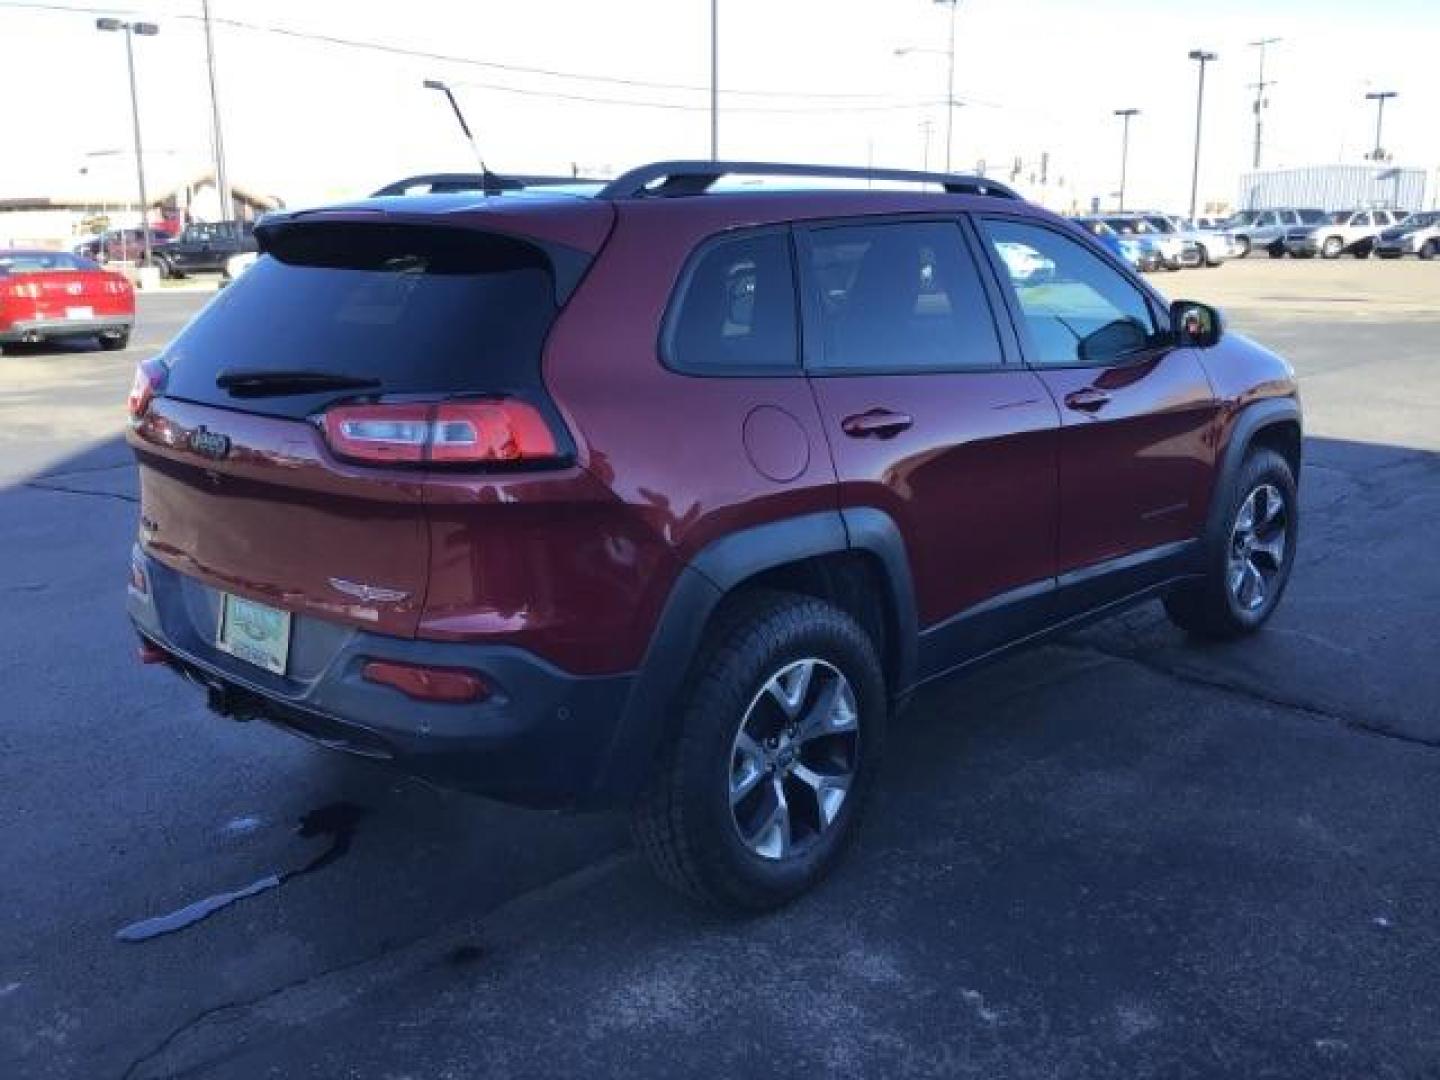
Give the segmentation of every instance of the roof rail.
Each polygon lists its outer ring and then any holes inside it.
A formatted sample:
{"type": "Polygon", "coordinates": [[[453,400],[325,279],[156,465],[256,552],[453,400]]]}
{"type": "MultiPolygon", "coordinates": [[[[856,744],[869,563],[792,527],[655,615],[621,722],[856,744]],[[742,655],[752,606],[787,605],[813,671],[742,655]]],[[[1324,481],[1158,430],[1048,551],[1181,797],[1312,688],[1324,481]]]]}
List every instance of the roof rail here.
{"type": "Polygon", "coordinates": [[[828,165],[696,160],[660,161],[637,167],[608,182],[597,195],[607,199],[680,196],[702,194],[723,177],[732,176],[830,178],[937,184],[950,194],[987,195],[1011,199],[1021,198],[1013,189],[984,177],[883,168],[868,168],[828,165]]]}
{"type": "Polygon", "coordinates": [[[526,175],[503,175],[490,172],[478,173],[454,173],[424,174],[405,178],[388,184],[372,193],[371,197],[381,197],[403,195],[412,188],[427,187],[431,194],[474,192],[492,194],[538,187],[602,182],[582,177],[526,175]]]}

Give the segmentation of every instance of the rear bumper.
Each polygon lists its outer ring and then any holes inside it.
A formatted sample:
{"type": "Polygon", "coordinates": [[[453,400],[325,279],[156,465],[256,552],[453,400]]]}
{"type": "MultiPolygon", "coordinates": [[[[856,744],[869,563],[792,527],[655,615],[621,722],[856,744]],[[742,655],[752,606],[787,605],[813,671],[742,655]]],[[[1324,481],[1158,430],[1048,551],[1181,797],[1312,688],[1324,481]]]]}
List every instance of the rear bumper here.
{"type": "Polygon", "coordinates": [[[612,770],[614,750],[634,678],[631,674],[594,677],[570,675],[526,650],[503,646],[420,641],[370,633],[303,616],[293,616],[290,672],[278,676],[218,650],[213,643],[221,594],[160,564],[136,549],[133,558],[145,589],[130,588],[127,608],[140,637],[162,650],[167,665],[206,690],[207,704],[218,714],[241,720],[261,719],[330,748],[382,761],[440,784],[520,804],[553,808],[591,808],[619,804],[630,794],[612,770]],[[494,690],[483,702],[444,704],[415,700],[395,689],[366,681],[360,672],[372,658],[476,670],[494,690]]]}
{"type": "Polygon", "coordinates": [[[18,320],[0,326],[0,342],[10,343],[35,341],[70,336],[81,336],[128,331],[133,326],[134,316],[126,314],[109,317],[102,316],[90,319],[44,319],[18,320]]]}

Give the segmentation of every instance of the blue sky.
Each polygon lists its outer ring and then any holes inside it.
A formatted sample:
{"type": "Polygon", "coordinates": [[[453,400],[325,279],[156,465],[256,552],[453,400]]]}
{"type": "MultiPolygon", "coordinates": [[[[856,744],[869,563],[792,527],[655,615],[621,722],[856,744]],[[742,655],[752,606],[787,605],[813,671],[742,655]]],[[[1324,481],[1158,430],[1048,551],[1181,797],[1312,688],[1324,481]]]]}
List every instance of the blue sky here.
{"type": "MultiPolygon", "coordinates": [[[[341,47],[223,25],[218,30],[226,140],[234,179],[301,202],[360,193],[400,174],[470,165],[469,155],[439,97],[419,87],[426,76],[452,80],[495,168],[521,170],[618,168],[642,159],[707,153],[708,6],[707,0],[528,0],[524,3],[214,0],[215,15],[254,24],[348,37],[509,65],[493,68],[341,47]],[[596,76],[595,81],[529,73],[519,67],[596,76]]],[[[1312,0],[962,0],[957,21],[955,168],[973,168],[980,158],[1002,176],[1017,155],[1032,169],[1043,152],[1080,198],[1112,192],[1119,175],[1119,106],[1143,109],[1132,130],[1129,201],[1182,209],[1188,198],[1197,73],[1185,53],[1196,46],[1220,52],[1207,77],[1201,200],[1233,197],[1236,175],[1249,161],[1256,54],[1245,42],[1265,35],[1285,38],[1268,56],[1267,165],[1359,160],[1373,139],[1374,109],[1363,98],[1367,89],[1397,89],[1386,116],[1386,142],[1405,163],[1439,166],[1440,2],[1312,0]]],[[[722,154],[921,166],[928,120],[931,166],[943,157],[945,59],[923,51],[896,58],[896,48],[944,49],[948,11],[927,0],[721,0],[722,154]]],[[[6,117],[8,154],[0,165],[0,189],[43,186],[74,175],[85,153],[128,146],[128,105],[120,40],[92,30],[94,15],[9,7],[0,0],[0,58],[9,88],[34,87],[27,108],[6,117]]],[[[210,145],[204,63],[195,0],[121,4],[162,24],[161,36],[137,42],[147,144],[202,163],[210,145]]]]}

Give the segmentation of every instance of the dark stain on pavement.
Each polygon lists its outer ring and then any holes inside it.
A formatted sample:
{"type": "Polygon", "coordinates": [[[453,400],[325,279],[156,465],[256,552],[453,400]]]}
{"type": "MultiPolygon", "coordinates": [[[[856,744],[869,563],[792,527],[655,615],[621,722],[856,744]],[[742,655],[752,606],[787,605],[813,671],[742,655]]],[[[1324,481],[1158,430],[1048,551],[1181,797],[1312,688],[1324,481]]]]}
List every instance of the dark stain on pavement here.
{"type": "Polygon", "coordinates": [[[165,914],[144,919],[128,925],[116,932],[117,939],[127,942],[142,942],[189,927],[238,902],[274,889],[291,880],[313,873],[338,860],[350,850],[359,821],[369,812],[367,808],[344,800],[319,806],[300,819],[295,832],[304,839],[329,836],[330,842],[325,849],[298,869],[269,874],[242,887],[212,895],[165,914]]]}

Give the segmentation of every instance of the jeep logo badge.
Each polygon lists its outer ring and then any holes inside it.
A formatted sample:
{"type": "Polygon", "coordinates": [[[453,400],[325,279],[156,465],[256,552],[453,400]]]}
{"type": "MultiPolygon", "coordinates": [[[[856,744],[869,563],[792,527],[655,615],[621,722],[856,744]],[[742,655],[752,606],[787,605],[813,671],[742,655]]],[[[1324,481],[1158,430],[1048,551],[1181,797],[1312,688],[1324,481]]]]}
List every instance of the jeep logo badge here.
{"type": "Polygon", "coordinates": [[[231,442],[228,436],[209,431],[202,425],[193,430],[189,437],[189,445],[192,450],[203,456],[217,461],[226,457],[230,450],[231,442]]]}

